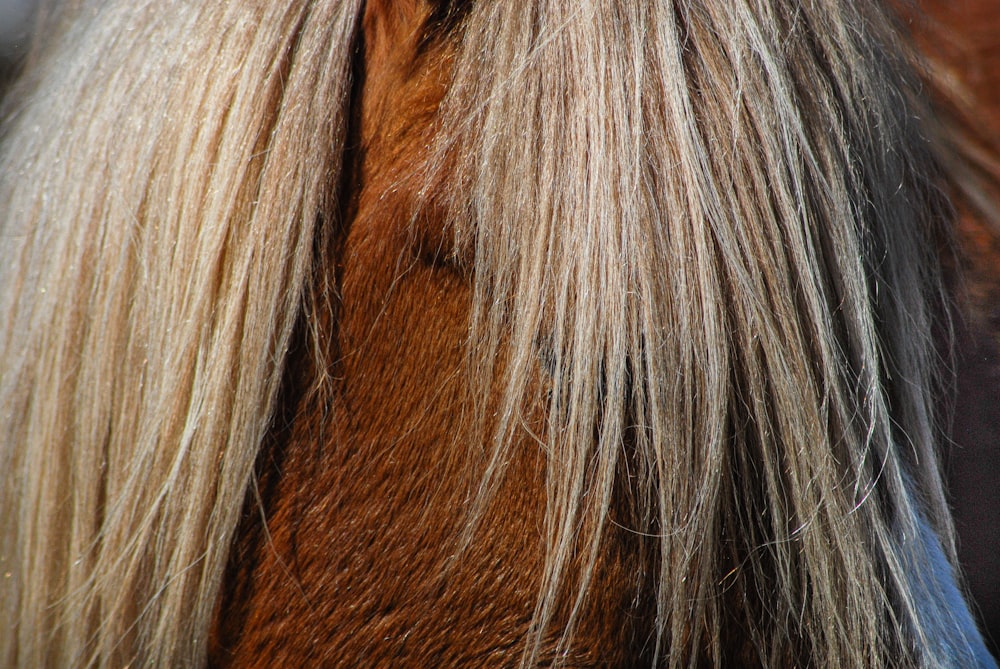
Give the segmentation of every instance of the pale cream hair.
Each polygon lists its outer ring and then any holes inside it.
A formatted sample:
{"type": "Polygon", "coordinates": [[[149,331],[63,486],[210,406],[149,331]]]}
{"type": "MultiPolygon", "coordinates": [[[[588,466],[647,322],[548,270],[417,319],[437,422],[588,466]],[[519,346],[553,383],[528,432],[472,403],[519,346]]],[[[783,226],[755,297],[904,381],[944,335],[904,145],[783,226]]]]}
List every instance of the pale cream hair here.
{"type": "Polygon", "coordinates": [[[911,55],[894,28],[893,19],[872,2],[710,1],[586,3],[542,0],[529,3],[480,3],[469,18],[443,123],[453,137],[444,150],[459,157],[452,215],[461,243],[475,249],[474,325],[483,380],[494,377],[494,351],[510,340],[506,401],[484,496],[489,496],[529,397],[539,358],[550,376],[548,415],[548,550],[544,585],[535,614],[536,634],[523,659],[531,665],[560,600],[576,598],[561,644],[569,646],[616,495],[637,495],[646,514],[634,530],[657,541],[658,654],[668,667],[725,662],[725,641],[748,636],[763,666],[971,666],[987,659],[955,582],[952,531],[937,467],[935,328],[946,328],[937,267],[949,210],[941,195],[911,55]],[[582,553],[583,583],[567,592],[567,571],[582,553]]]}
{"type": "Polygon", "coordinates": [[[351,48],[360,2],[202,2],[84,2],[56,48],[41,57],[31,98],[8,127],[0,165],[3,238],[0,411],[0,466],[7,474],[0,502],[0,613],[0,665],[30,667],[100,665],[198,666],[204,662],[208,631],[228,551],[259,445],[268,427],[290,338],[309,280],[318,219],[338,209],[331,184],[338,182],[348,106],[351,48]]]}
{"type": "MultiPolygon", "coordinates": [[[[506,391],[480,506],[494,490],[541,367],[548,378],[546,570],[522,663],[534,663],[560,600],[573,602],[559,644],[569,649],[615,496],[632,495],[643,511],[634,526],[660,557],[655,572],[658,662],[672,667],[723,661],[726,622],[738,621],[763,665],[959,667],[986,660],[956,583],[952,532],[936,465],[936,353],[932,335],[942,308],[936,256],[948,210],[938,189],[910,55],[883,13],[866,1],[483,2],[465,17],[452,86],[441,111],[441,164],[456,160],[458,176],[447,195],[461,257],[473,256],[472,387],[483,390],[500,374],[506,391]],[[749,602],[734,618],[723,602],[749,602]]],[[[0,663],[10,666],[200,665],[235,525],[276,398],[292,327],[311,312],[312,262],[323,222],[335,217],[359,2],[134,2],[81,3],[58,46],[40,58],[26,103],[8,125],[0,164],[3,260],[0,270],[0,465],[8,477],[0,496],[0,615],[14,627],[0,639],[0,663]]]]}

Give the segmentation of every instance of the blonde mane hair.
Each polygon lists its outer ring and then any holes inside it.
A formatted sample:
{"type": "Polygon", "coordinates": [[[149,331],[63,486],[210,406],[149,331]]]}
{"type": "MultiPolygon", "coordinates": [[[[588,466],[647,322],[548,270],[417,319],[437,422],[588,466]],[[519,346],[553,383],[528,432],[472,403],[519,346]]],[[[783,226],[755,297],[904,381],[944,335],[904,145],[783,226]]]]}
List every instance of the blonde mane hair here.
{"type": "Polygon", "coordinates": [[[0,410],[3,442],[0,463],[11,475],[0,494],[0,557],[2,618],[14,623],[0,639],[0,664],[7,666],[121,666],[135,661],[154,666],[198,666],[204,663],[207,636],[228,551],[259,445],[269,425],[291,332],[308,287],[319,220],[333,215],[346,121],[352,37],[360,2],[131,2],[84,4],[59,48],[43,57],[36,91],[8,128],[2,160],[3,245],[2,314],[0,410]]]}
{"type": "MultiPolygon", "coordinates": [[[[741,635],[763,665],[968,667],[985,653],[955,585],[953,535],[935,459],[938,356],[932,336],[944,310],[936,259],[948,219],[910,53],[886,13],[867,1],[491,2],[483,0],[462,17],[453,80],[440,112],[440,161],[458,165],[445,194],[461,257],[473,257],[471,386],[482,389],[501,373],[505,391],[480,507],[496,487],[542,360],[547,378],[547,566],[522,664],[534,663],[561,601],[571,602],[559,647],[568,649],[615,498],[635,499],[634,527],[655,556],[658,661],[672,667],[725,662],[724,644],[741,635]]],[[[7,666],[201,666],[226,560],[255,460],[275,405],[293,327],[314,312],[313,269],[326,227],[336,219],[360,0],[219,3],[129,2],[81,3],[58,45],[38,59],[25,102],[7,123],[0,161],[0,314],[0,465],[7,474],[0,500],[0,615],[12,624],[0,639],[0,664],[7,666]]]]}

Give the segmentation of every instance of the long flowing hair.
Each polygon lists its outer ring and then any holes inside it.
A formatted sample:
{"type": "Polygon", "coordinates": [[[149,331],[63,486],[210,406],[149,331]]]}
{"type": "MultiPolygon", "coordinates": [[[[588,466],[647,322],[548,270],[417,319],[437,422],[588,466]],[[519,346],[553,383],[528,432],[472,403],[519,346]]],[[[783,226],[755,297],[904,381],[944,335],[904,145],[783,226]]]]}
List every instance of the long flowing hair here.
{"type": "MultiPolygon", "coordinates": [[[[938,259],[949,216],[912,54],[886,11],[866,1],[497,2],[483,0],[460,13],[453,78],[439,113],[439,149],[426,170],[454,166],[445,194],[458,252],[472,264],[470,387],[505,387],[479,507],[503,475],[510,437],[531,404],[540,360],[545,371],[547,486],[545,573],[521,662],[534,663],[561,602],[570,602],[557,645],[568,650],[616,496],[635,500],[633,526],[654,556],[657,661],[673,667],[725,661],[726,642],[740,635],[763,665],[968,667],[982,649],[955,583],[952,531],[937,468],[939,361],[933,334],[946,328],[938,259]]],[[[0,161],[0,314],[0,468],[0,615],[14,625],[0,639],[0,665],[201,665],[230,542],[274,407],[293,328],[314,313],[313,268],[325,229],[341,212],[339,185],[361,0],[212,2],[82,2],[23,85],[26,99],[7,121],[0,161]]]]}
{"type": "Polygon", "coordinates": [[[0,582],[3,620],[14,622],[0,638],[0,664],[12,666],[124,665],[136,659],[155,666],[198,666],[204,662],[206,639],[228,550],[259,444],[268,427],[292,330],[307,291],[318,220],[334,210],[349,94],[349,69],[358,2],[293,2],[83,2],[58,47],[41,58],[30,100],[8,124],[2,160],[3,246],[0,413],[2,420],[0,463],[10,475],[0,493],[0,571],[13,574],[0,582]]]}

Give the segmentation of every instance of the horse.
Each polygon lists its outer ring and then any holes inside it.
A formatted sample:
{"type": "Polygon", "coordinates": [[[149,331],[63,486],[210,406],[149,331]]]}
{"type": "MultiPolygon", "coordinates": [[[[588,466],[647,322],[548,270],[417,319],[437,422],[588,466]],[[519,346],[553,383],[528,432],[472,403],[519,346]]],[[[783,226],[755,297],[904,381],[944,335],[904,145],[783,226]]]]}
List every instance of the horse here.
{"type": "Polygon", "coordinates": [[[803,3],[780,0],[605,2],[465,0],[301,0],[204,3],[185,0],[68,0],[43,17],[44,34],[5,108],[0,153],[0,467],[7,475],[0,493],[0,663],[4,666],[696,666],[995,667],[964,597],[938,451],[946,441],[955,307],[976,303],[976,242],[997,239],[995,150],[959,86],[942,71],[915,7],[858,0],[803,3]]]}

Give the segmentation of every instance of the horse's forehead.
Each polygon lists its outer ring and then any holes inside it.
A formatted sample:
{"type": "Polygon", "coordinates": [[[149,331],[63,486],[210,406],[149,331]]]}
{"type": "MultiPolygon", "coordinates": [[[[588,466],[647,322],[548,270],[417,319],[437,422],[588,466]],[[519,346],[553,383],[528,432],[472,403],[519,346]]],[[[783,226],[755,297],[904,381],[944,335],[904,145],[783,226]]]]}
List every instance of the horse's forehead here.
{"type": "Polygon", "coordinates": [[[433,10],[432,4],[426,0],[371,0],[366,4],[363,20],[363,28],[367,43],[378,43],[381,49],[387,49],[381,56],[390,57],[394,51],[397,56],[405,59],[410,53],[398,53],[405,50],[408,44],[413,45],[418,41],[423,27],[433,10]]]}
{"type": "Polygon", "coordinates": [[[434,158],[429,147],[436,146],[439,124],[435,123],[450,80],[453,44],[439,33],[430,36],[432,24],[437,21],[441,3],[427,0],[376,0],[367,4],[363,21],[359,70],[361,75],[353,103],[358,120],[355,141],[362,149],[356,166],[355,193],[360,215],[354,218],[354,236],[383,241],[408,237],[417,249],[449,250],[453,246],[452,229],[436,203],[437,197],[451,181],[443,169],[431,170],[429,166],[434,158]]]}

